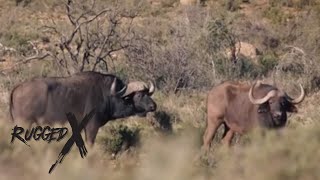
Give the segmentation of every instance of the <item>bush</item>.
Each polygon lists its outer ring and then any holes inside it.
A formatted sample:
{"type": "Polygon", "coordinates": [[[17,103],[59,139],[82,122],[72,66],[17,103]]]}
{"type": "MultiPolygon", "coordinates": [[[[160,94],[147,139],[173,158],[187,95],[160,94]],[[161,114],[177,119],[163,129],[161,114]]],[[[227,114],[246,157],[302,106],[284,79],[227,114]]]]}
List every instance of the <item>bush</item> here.
{"type": "Polygon", "coordinates": [[[215,159],[219,159],[215,173],[215,178],[220,179],[231,179],[234,177],[245,180],[256,179],[273,179],[277,180],[286,179],[319,179],[320,174],[317,170],[318,162],[320,159],[320,155],[318,150],[318,144],[316,140],[320,135],[319,126],[315,125],[314,127],[304,127],[302,126],[296,129],[288,129],[281,133],[274,131],[263,133],[253,133],[246,139],[242,139],[240,144],[234,150],[228,151],[222,149],[215,153],[215,159]],[[300,146],[306,141],[309,141],[304,146],[300,146]],[[242,142],[244,140],[247,142],[242,142]]]}
{"type": "Polygon", "coordinates": [[[282,9],[279,7],[269,7],[264,11],[263,15],[265,15],[263,16],[271,20],[273,24],[281,24],[286,22],[286,20],[291,16],[288,14],[284,13],[282,9]]]}
{"type": "Polygon", "coordinates": [[[262,74],[267,74],[269,71],[274,69],[278,62],[277,59],[276,55],[275,55],[272,53],[266,53],[266,54],[260,57],[259,60],[259,61],[261,65],[261,70],[262,74]]]}
{"type": "Polygon", "coordinates": [[[301,9],[305,8],[307,6],[313,6],[317,4],[318,4],[317,0],[273,0],[269,1],[269,3],[271,6],[283,6],[296,8],[301,9]]]}
{"type": "Polygon", "coordinates": [[[20,5],[21,3],[23,7],[27,6],[33,1],[31,0],[15,0],[16,6],[20,5]]]}
{"type": "Polygon", "coordinates": [[[228,11],[235,11],[239,9],[240,7],[240,2],[241,4],[240,0],[227,0],[224,5],[228,11]]]}
{"type": "Polygon", "coordinates": [[[116,154],[122,151],[124,151],[130,148],[139,144],[139,129],[135,128],[128,128],[130,127],[123,125],[119,125],[121,126],[110,128],[107,132],[107,136],[102,137],[102,143],[105,150],[107,152],[116,154]]]}
{"type": "Polygon", "coordinates": [[[38,38],[38,36],[37,35],[32,33],[28,34],[22,33],[24,32],[10,31],[12,32],[5,33],[3,37],[5,44],[6,44],[10,47],[14,47],[19,54],[21,54],[24,56],[29,56],[33,53],[33,46],[28,42],[30,41],[38,38]]]}
{"type": "MultiPolygon", "coordinates": [[[[169,21],[164,18],[152,18],[143,22],[146,26],[142,28],[137,27],[136,31],[140,34],[139,38],[144,40],[125,50],[125,52],[128,62],[128,71],[130,77],[142,79],[152,79],[156,82],[157,87],[165,92],[177,92],[181,90],[202,88],[210,85],[211,77],[210,78],[211,68],[207,60],[207,58],[200,40],[204,29],[202,29],[203,21],[198,22],[191,27],[192,20],[187,22],[182,18],[176,18],[169,21]],[[156,26],[159,28],[152,28],[156,26]]],[[[197,14],[201,17],[201,12],[197,10],[191,12],[197,14]]]]}
{"type": "Polygon", "coordinates": [[[8,13],[2,15],[1,19],[0,17],[0,22],[2,25],[0,28],[0,40],[3,45],[12,48],[16,50],[17,54],[21,55],[28,56],[33,53],[32,46],[29,42],[35,40],[39,38],[39,34],[38,33],[35,29],[36,29],[38,24],[34,22],[34,24],[31,19],[32,27],[29,26],[30,21],[27,21],[28,18],[24,17],[30,15],[29,11],[24,14],[21,7],[18,7],[13,9],[8,10],[8,13]]]}

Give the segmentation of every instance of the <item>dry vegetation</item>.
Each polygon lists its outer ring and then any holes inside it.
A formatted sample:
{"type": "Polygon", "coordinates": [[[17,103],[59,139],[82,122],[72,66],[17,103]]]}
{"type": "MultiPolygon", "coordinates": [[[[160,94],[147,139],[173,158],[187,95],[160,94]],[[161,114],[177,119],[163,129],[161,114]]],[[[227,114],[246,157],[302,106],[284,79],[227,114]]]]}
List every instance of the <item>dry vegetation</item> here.
{"type": "Polygon", "coordinates": [[[174,0],[96,0],[94,8],[90,1],[79,1],[81,5],[73,5],[68,18],[64,0],[0,0],[0,44],[0,83],[0,118],[0,177],[6,179],[155,179],[192,179],[196,180],[209,179],[320,179],[318,164],[320,160],[320,128],[319,124],[320,106],[320,57],[319,45],[320,5],[319,0],[283,0],[279,1],[255,0],[182,1],[174,0]],[[63,162],[50,176],[47,171],[56,158],[67,138],[58,143],[30,142],[31,149],[17,141],[10,145],[12,125],[8,115],[8,96],[13,86],[20,82],[35,76],[63,76],[73,72],[90,69],[117,74],[125,80],[134,79],[153,79],[159,89],[154,96],[159,107],[158,111],[145,118],[132,117],[109,123],[99,131],[96,146],[89,150],[88,158],[82,159],[75,146],[63,162]],[[265,132],[259,129],[245,136],[236,138],[231,149],[226,149],[220,145],[216,136],[211,152],[206,156],[201,156],[202,133],[206,124],[206,91],[215,84],[228,79],[247,81],[260,78],[269,82],[275,80],[278,86],[285,88],[291,94],[295,96],[297,83],[302,83],[307,91],[307,98],[299,107],[299,113],[291,116],[288,126],[283,132],[279,133],[273,131],[265,132]],[[226,54],[226,50],[232,50],[237,42],[248,42],[258,49],[255,60],[243,55],[229,58],[226,54]]]}

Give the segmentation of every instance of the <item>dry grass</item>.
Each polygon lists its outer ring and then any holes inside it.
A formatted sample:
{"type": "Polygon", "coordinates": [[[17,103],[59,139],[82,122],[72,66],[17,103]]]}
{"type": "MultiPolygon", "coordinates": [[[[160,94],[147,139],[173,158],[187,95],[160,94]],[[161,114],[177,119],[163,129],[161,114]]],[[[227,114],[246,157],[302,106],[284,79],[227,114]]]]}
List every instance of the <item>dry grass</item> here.
{"type": "Polygon", "coordinates": [[[229,179],[233,178],[244,179],[319,179],[320,174],[317,170],[320,155],[318,150],[320,134],[319,127],[319,107],[318,94],[308,97],[300,107],[300,113],[291,117],[289,126],[281,134],[271,131],[264,133],[258,130],[241,138],[229,151],[216,142],[213,151],[204,159],[196,159],[200,153],[201,138],[202,134],[196,124],[186,126],[184,122],[193,122],[198,118],[203,124],[205,114],[196,106],[205,100],[196,95],[190,97],[183,95],[179,97],[171,95],[166,98],[157,93],[155,99],[161,102],[160,110],[165,109],[175,112],[175,116],[181,120],[173,123],[173,132],[168,136],[159,131],[150,123],[154,117],[150,115],[147,119],[134,117],[107,124],[98,134],[99,138],[106,136],[105,130],[120,123],[132,127],[140,128],[142,132],[141,145],[131,148],[115,157],[104,151],[103,144],[99,141],[93,149],[89,149],[88,157],[82,159],[75,146],[62,164],[58,166],[52,174],[48,174],[49,168],[56,158],[67,138],[58,143],[54,142],[49,144],[42,141],[30,142],[31,148],[18,141],[13,144],[9,144],[12,125],[7,118],[3,117],[1,123],[0,161],[1,177],[13,179],[44,179],[120,179],[182,179],[199,180],[208,178],[229,179]]]}
{"type": "MultiPolygon", "coordinates": [[[[225,16],[228,22],[241,21],[233,24],[237,34],[243,35],[241,40],[261,44],[264,35],[271,36],[270,32],[276,34],[281,43],[280,47],[275,49],[275,59],[281,59],[278,65],[283,66],[299,63],[304,66],[303,73],[279,71],[276,75],[277,83],[288,91],[290,95],[294,96],[298,94],[296,83],[301,82],[308,89],[307,98],[299,107],[299,113],[289,117],[289,123],[286,129],[279,133],[273,131],[263,132],[258,130],[240,138],[231,149],[226,149],[220,145],[216,136],[213,148],[208,156],[199,157],[203,131],[206,124],[206,93],[197,89],[192,92],[182,91],[176,94],[157,91],[154,96],[159,108],[157,112],[145,118],[132,117],[127,119],[118,120],[107,124],[99,131],[96,145],[93,149],[89,149],[88,157],[81,159],[78,150],[74,147],[63,163],[56,168],[53,174],[49,175],[48,171],[51,165],[56,159],[67,138],[58,143],[54,142],[49,144],[42,141],[30,142],[31,148],[18,141],[10,145],[12,126],[8,117],[8,98],[9,92],[15,84],[35,76],[55,75],[59,74],[50,61],[43,63],[34,63],[21,67],[17,67],[13,73],[0,77],[1,86],[0,111],[0,177],[4,179],[105,179],[119,180],[130,179],[134,180],[161,179],[175,180],[230,179],[262,180],[267,179],[320,179],[318,164],[320,160],[319,142],[320,136],[319,120],[320,110],[320,92],[310,93],[310,78],[320,72],[319,66],[317,32],[319,22],[316,14],[307,18],[299,23],[295,31],[290,31],[290,26],[284,28],[280,25],[274,26],[264,19],[260,20],[263,10],[269,5],[253,1],[243,9],[236,9],[242,7],[241,1],[234,1],[234,12],[226,9],[226,4],[222,5],[224,1],[209,1],[207,8],[213,12],[225,16]],[[106,149],[104,138],[114,138],[109,130],[117,130],[120,125],[124,125],[130,129],[139,129],[139,143],[114,155],[106,149]],[[282,58],[286,52],[279,50],[287,45],[292,45],[303,49],[306,56],[289,56],[282,58]],[[257,9],[238,17],[240,11],[250,11],[250,5],[257,9]],[[296,39],[289,41],[288,31],[292,32],[289,37],[296,35],[296,39]]],[[[194,60],[211,61],[212,56],[208,55],[205,49],[204,40],[200,38],[205,19],[198,7],[187,9],[176,5],[173,0],[168,0],[158,6],[147,5],[141,20],[136,24],[153,36],[155,41],[164,40],[160,48],[164,48],[175,55],[166,43],[173,35],[169,36],[171,26],[178,28],[172,19],[182,20],[188,16],[190,24],[185,26],[193,33],[186,37],[185,42],[192,42],[189,51],[194,50],[194,60]]],[[[27,40],[39,38],[39,34],[35,29],[44,23],[52,16],[55,20],[61,22],[65,21],[57,4],[50,0],[40,1],[35,0],[26,7],[14,7],[14,1],[0,0],[0,21],[3,25],[0,29],[2,43],[17,48],[21,47],[27,40]]],[[[199,76],[203,79],[218,83],[221,79],[209,76],[210,72],[203,71],[199,76]]],[[[278,14],[271,14],[271,18],[279,19],[278,14]]],[[[106,4],[115,0],[100,0],[106,4]]],[[[128,76],[128,71],[118,73],[128,76]]],[[[185,32],[184,25],[179,31],[185,32]]],[[[14,55],[7,58],[17,59],[14,55]]],[[[115,62],[120,66],[123,62],[115,62]]],[[[181,45],[175,41],[171,43],[181,45]]],[[[222,77],[223,81],[229,77],[222,77]]],[[[133,1],[128,6],[134,5],[133,1]]],[[[159,60],[157,55],[154,60],[159,60]]],[[[130,70],[137,73],[136,69],[130,70]]],[[[265,56],[271,52],[265,52],[265,56]]],[[[249,68],[248,73],[252,73],[249,68]]]]}

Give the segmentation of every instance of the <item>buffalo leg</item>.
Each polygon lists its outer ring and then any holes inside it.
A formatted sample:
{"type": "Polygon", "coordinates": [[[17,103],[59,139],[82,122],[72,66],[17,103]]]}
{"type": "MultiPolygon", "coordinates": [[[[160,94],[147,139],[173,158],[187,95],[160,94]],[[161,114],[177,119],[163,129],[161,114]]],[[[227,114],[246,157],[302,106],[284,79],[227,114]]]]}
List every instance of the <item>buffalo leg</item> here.
{"type": "Polygon", "coordinates": [[[223,123],[225,128],[224,131],[223,136],[222,134],[222,139],[226,136],[228,131],[230,130],[229,126],[227,126],[227,124],[225,122],[223,123]]]}
{"type": "Polygon", "coordinates": [[[234,135],[234,133],[231,129],[230,131],[230,128],[225,122],[223,123],[225,128],[222,138],[222,144],[224,144],[228,146],[230,146],[232,139],[234,135]]]}
{"type": "Polygon", "coordinates": [[[91,147],[92,147],[95,141],[99,128],[99,126],[96,120],[95,119],[91,119],[88,123],[86,127],[85,128],[85,137],[87,144],[91,147]]]}
{"type": "Polygon", "coordinates": [[[222,142],[223,144],[228,146],[229,147],[231,143],[232,139],[234,135],[234,132],[233,131],[229,129],[226,133],[223,139],[222,138],[222,142]]]}
{"type": "Polygon", "coordinates": [[[208,123],[205,133],[203,137],[203,143],[204,143],[203,147],[205,151],[208,151],[209,149],[214,136],[217,130],[222,123],[219,119],[215,118],[208,118],[208,123]]]}
{"type": "Polygon", "coordinates": [[[32,123],[33,125],[34,120],[27,119],[23,118],[16,118],[13,122],[12,120],[13,125],[18,125],[16,126],[24,127],[26,129],[31,129],[32,123]]]}

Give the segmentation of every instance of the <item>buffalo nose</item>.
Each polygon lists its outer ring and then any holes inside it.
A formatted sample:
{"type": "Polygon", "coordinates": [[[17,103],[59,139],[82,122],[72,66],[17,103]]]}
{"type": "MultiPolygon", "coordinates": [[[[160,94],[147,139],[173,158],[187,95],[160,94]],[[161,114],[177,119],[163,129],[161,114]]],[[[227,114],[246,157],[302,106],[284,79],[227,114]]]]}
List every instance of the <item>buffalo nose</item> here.
{"type": "Polygon", "coordinates": [[[151,111],[155,111],[157,107],[156,104],[151,104],[149,107],[150,112],[151,111]]]}
{"type": "Polygon", "coordinates": [[[277,119],[281,118],[282,114],[280,113],[275,113],[274,116],[274,118],[278,118],[277,119]]]}

